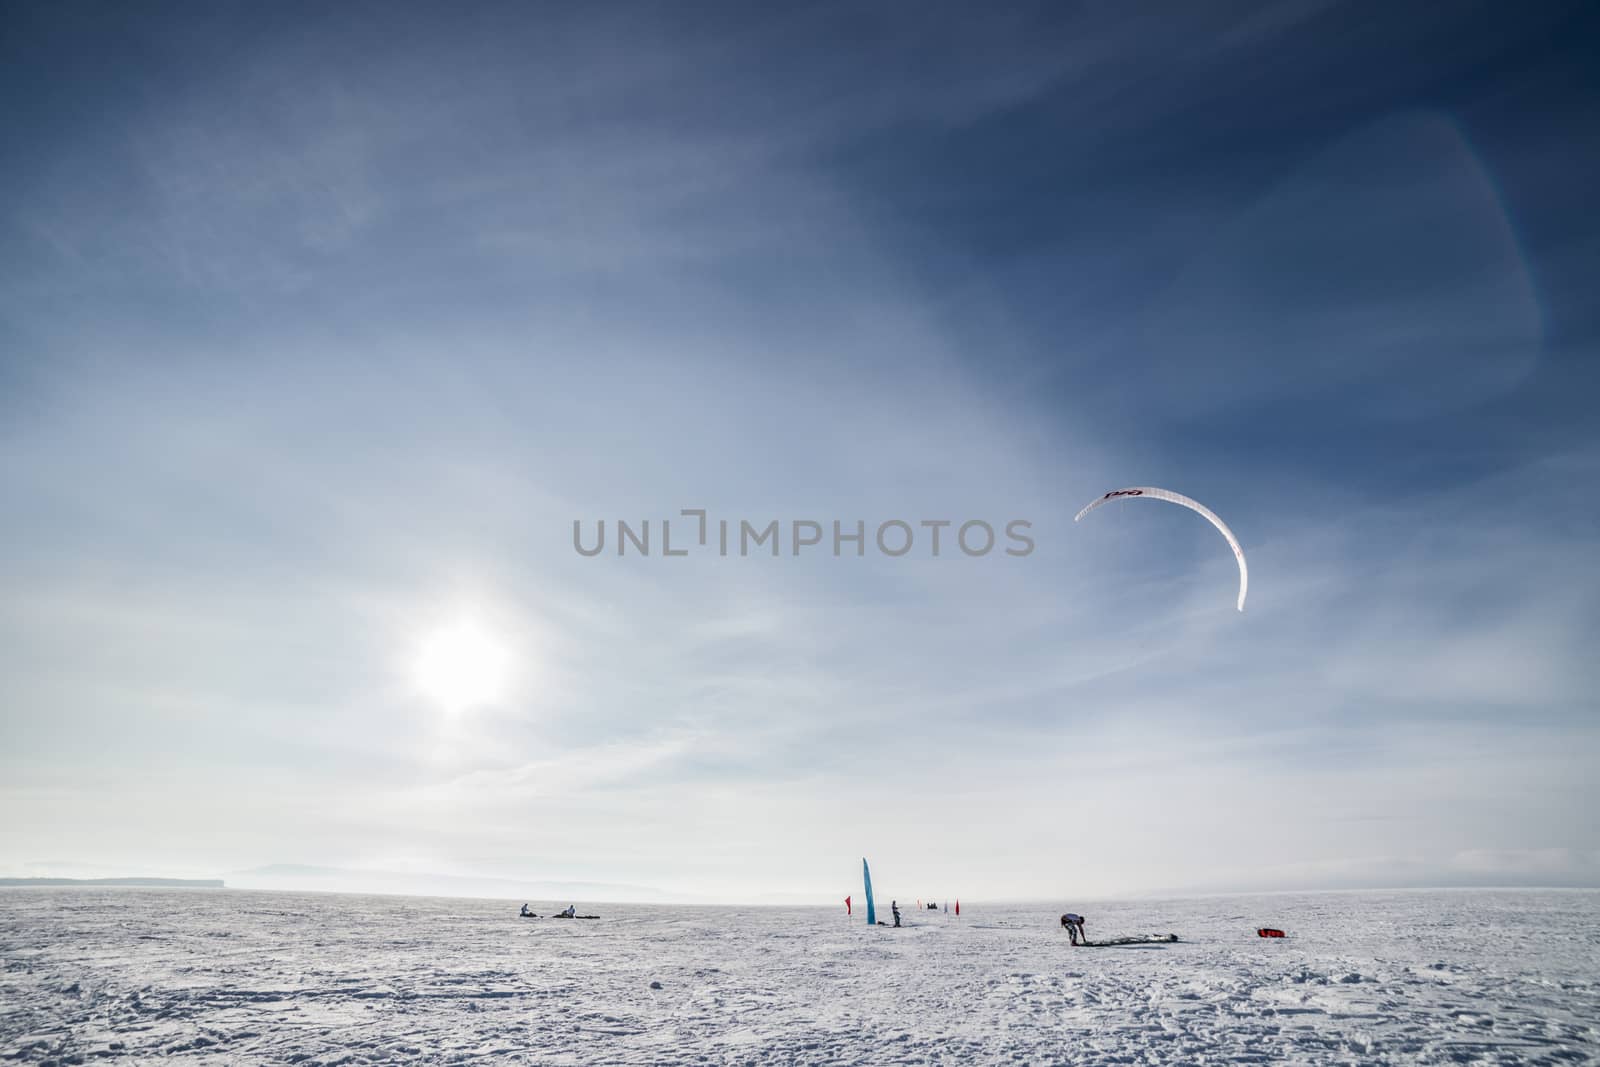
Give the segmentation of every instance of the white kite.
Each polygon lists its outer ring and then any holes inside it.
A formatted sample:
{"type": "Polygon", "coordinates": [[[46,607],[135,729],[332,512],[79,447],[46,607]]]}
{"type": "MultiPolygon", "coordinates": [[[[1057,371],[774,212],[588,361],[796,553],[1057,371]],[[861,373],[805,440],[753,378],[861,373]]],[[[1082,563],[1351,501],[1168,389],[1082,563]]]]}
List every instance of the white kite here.
{"type": "Polygon", "coordinates": [[[1141,497],[1164,501],[1184,506],[1200,514],[1213,524],[1223,535],[1232,549],[1237,560],[1240,578],[1237,605],[1239,611],[1243,611],[1248,585],[1248,571],[1245,556],[1238,540],[1230,529],[1215,513],[1193,499],[1165,489],[1150,487],[1131,487],[1108,492],[1085,507],[1076,515],[1074,521],[1080,520],[1088,513],[1106,502],[1116,499],[1141,497]]]}

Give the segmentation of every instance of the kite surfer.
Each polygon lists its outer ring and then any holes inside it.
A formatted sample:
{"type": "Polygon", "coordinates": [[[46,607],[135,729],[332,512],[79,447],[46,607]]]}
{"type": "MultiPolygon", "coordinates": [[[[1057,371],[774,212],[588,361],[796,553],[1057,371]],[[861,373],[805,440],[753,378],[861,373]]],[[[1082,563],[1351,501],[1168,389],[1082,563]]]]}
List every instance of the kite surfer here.
{"type": "Polygon", "coordinates": [[[1082,916],[1071,912],[1063,914],[1060,918],[1061,925],[1068,930],[1071,943],[1075,946],[1087,941],[1083,928],[1085,920],[1082,916]]]}
{"type": "Polygon", "coordinates": [[[896,901],[891,900],[891,909],[893,920],[893,927],[901,927],[901,916],[896,901]]]}

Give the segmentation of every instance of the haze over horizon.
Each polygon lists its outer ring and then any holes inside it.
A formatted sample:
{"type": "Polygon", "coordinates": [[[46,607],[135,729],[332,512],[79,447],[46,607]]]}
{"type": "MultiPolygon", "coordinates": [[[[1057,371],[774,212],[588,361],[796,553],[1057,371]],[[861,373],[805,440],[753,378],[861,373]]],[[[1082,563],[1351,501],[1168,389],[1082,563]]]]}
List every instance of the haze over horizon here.
{"type": "MultiPolygon", "coordinates": [[[[421,898],[515,900],[547,905],[553,901],[582,901],[584,905],[621,904],[675,906],[788,906],[839,908],[845,895],[864,903],[863,888],[841,882],[834,894],[771,889],[732,894],[716,890],[693,894],[667,892],[651,886],[592,882],[511,879],[431,872],[357,870],[276,863],[251,870],[224,872],[213,878],[178,879],[147,875],[105,875],[97,867],[95,875],[59,876],[34,875],[0,876],[0,889],[31,881],[96,887],[167,888],[211,888],[245,892],[300,893],[421,898]]],[[[1511,891],[1600,892],[1600,887],[1588,885],[1502,885],[1479,883],[1466,876],[1452,883],[1325,886],[1320,885],[1157,887],[1106,894],[1106,900],[1221,898],[1317,894],[1511,891]]],[[[879,903],[885,907],[892,900],[963,905],[970,913],[998,906],[1059,902],[1062,894],[972,896],[954,892],[932,893],[929,887],[877,880],[879,903]]],[[[1100,902],[1092,895],[1072,895],[1071,904],[1086,905],[1100,902]]]]}
{"type": "Polygon", "coordinates": [[[1162,22],[1112,8],[819,5],[779,14],[749,5],[353,5],[21,5],[0,40],[0,139],[0,665],[0,877],[69,870],[202,878],[284,864],[420,878],[631,886],[687,900],[835,899],[858,886],[863,854],[886,890],[972,899],[1082,899],[1137,892],[1443,885],[1600,886],[1600,666],[1597,347],[1600,8],[1576,3],[1453,11],[1323,4],[1178,7],[1162,22]],[[1072,519],[1104,491],[1165,485],[1225,517],[1250,558],[1250,601],[1237,612],[1234,559],[1210,525],[1182,508],[1130,500],[1072,519]],[[717,522],[779,523],[779,552],[717,553],[717,522]],[[991,524],[997,547],[972,557],[953,540],[969,519],[991,524]],[[652,526],[651,552],[617,555],[617,521],[652,526]],[[916,537],[903,557],[873,541],[891,519],[916,537]],[[794,554],[795,521],[818,523],[823,543],[794,554]],[[865,536],[832,552],[832,523],[865,536]],[[935,559],[926,522],[951,522],[935,559]],[[1034,548],[1006,553],[1017,520],[1034,548]]]}

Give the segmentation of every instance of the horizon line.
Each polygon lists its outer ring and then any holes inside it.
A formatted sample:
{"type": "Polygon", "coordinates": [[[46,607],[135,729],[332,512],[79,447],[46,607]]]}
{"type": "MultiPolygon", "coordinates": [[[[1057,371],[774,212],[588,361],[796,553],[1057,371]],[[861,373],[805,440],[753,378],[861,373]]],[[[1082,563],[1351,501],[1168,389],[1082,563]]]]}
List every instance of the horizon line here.
{"type": "MultiPolygon", "coordinates": [[[[191,879],[138,877],[83,879],[37,876],[18,878],[0,878],[0,890],[55,889],[82,888],[288,894],[304,894],[449,900],[515,901],[518,897],[327,888],[252,887],[227,885],[224,879],[191,879]]],[[[1321,895],[1396,892],[1432,893],[1445,892],[1600,892],[1600,885],[1487,884],[1481,885],[1386,885],[1290,889],[1168,890],[1132,892],[1122,897],[1090,895],[1079,899],[1089,903],[1107,903],[1120,900],[1139,901],[1181,900],[1259,896],[1321,895]]],[[[584,898],[588,903],[671,908],[717,907],[798,908],[833,908],[841,901],[807,903],[720,899],[697,903],[680,900],[615,899],[584,898]]],[[[970,906],[988,907],[1044,904],[1055,898],[1031,897],[976,897],[959,899],[970,906]]],[[[525,897],[528,902],[542,902],[568,898],[525,897]]]]}

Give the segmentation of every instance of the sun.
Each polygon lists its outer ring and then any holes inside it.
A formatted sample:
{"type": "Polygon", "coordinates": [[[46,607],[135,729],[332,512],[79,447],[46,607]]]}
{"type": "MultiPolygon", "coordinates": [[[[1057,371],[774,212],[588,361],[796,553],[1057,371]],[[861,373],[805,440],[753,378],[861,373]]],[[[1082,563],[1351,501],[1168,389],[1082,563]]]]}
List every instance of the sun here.
{"type": "Polygon", "coordinates": [[[497,702],[504,697],[509,679],[511,658],[503,643],[481,624],[463,619],[435,630],[422,643],[415,666],[415,678],[419,690],[445,710],[454,713],[497,702]]]}

